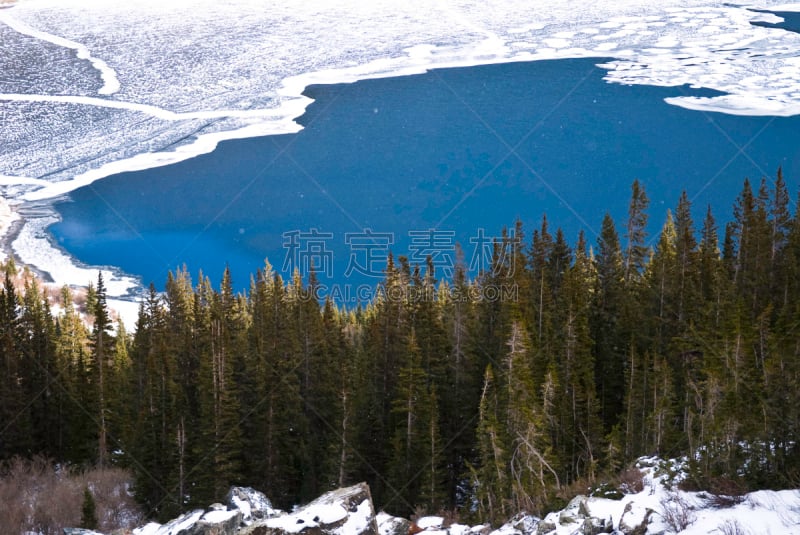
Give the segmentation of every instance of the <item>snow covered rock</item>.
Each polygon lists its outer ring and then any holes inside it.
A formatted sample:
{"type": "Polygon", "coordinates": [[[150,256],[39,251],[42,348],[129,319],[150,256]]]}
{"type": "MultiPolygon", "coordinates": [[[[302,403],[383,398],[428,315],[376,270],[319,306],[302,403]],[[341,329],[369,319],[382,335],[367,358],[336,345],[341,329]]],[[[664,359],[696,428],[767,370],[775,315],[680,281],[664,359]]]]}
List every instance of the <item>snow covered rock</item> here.
{"type": "Polygon", "coordinates": [[[159,525],[154,523],[150,523],[143,527],[134,530],[134,535],[189,535],[193,533],[192,529],[206,512],[203,510],[199,509],[185,513],[163,525],[159,525]]]}
{"type": "Polygon", "coordinates": [[[236,535],[239,531],[242,521],[242,512],[238,510],[225,510],[224,506],[216,507],[212,506],[211,511],[197,510],[186,513],[164,525],[160,525],[153,523],[148,524],[133,531],[134,535],[236,535]]]}
{"type": "MultiPolygon", "coordinates": [[[[523,512],[516,515],[502,526],[496,530],[491,532],[490,535],[534,535],[538,533],[538,527],[540,519],[524,512],[523,512]]],[[[554,525],[552,529],[556,529],[554,525]]]]}
{"type": "Polygon", "coordinates": [[[379,535],[378,527],[369,489],[365,482],[357,485],[329,492],[293,513],[258,521],[239,532],[243,535],[288,535],[292,534],[317,535],[379,535]]]}
{"type": "Polygon", "coordinates": [[[379,535],[408,535],[411,526],[411,522],[404,518],[392,516],[384,512],[380,512],[376,517],[376,521],[378,526],[378,531],[379,535]]]}
{"type": "Polygon", "coordinates": [[[93,530],[81,528],[63,528],[63,535],[103,535],[98,532],[93,530]]]}
{"type": "Polygon", "coordinates": [[[226,498],[227,508],[230,510],[238,509],[242,514],[242,518],[244,523],[248,524],[254,521],[268,518],[279,515],[279,511],[273,508],[271,501],[262,493],[249,487],[232,487],[228,493],[226,498]]]}
{"type": "Polygon", "coordinates": [[[242,522],[242,513],[239,509],[233,510],[216,509],[205,513],[196,525],[194,530],[186,535],[234,535],[238,532],[242,522]]]}
{"type": "Polygon", "coordinates": [[[440,516],[426,516],[417,519],[416,524],[420,529],[425,531],[436,530],[440,530],[444,523],[444,518],[440,516]]]}
{"type": "Polygon", "coordinates": [[[627,535],[645,535],[647,532],[647,528],[650,522],[650,517],[655,511],[649,507],[645,507],[633,501],[627,503],[619,522],[619,531],[627,535]]]}
{"type": "Polygon", "coordinates": [[[591,512],[589,503],[593,503],[593,499],[580,495],[572,499],[564,509],[558,512],[552,512],[536,524],[536,535],[560,534],[565,533],[583,535],[598,535],[604,533],[610,533],[614,530],[612,517],[597,516],[591,512]]]}

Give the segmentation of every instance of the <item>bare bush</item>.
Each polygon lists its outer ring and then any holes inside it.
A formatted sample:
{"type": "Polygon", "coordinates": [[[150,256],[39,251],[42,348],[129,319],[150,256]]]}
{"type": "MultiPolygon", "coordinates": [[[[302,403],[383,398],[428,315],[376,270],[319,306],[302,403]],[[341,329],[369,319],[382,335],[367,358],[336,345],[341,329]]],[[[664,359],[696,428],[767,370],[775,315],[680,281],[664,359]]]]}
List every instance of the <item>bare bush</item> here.
{"type": "Polygon", "coordinates": [[[717,531],[722,535],[750,535],[750,531],[745,528],[736,520],[728,519],[718,526],[715,531],[717,531]]]}
{"type": "Polygon", "coordinates": [[[0,520],[0,535],[18,535],[25,532],[35,532],[44,535],[60,535],[65,527],[78,527],[81,520],[81,505],[83,501],[83,489],[89,487],[96,501],[99,529],[106,532],[121,528],[130,529],[142,523],[144,516],[129,491],[131,477],[129,473],[118,468],[94,469],[79,473],[62,467],[56,467],[46,459],[39,457],[30,460],[15,458],[2,464],[0,468],[0,520]]]}
{"type": "Polygon", "coordinates": [[[629,467],[621,472],[618,477],[618,489],[625,494],[636,494],[644,490],[644,480],[643,473],[638,469],[634,467],[629,467]]]}
{"type": "Polygon", "coordinates": [[[734,479],[723,477],[716,477],[709,480],[709,491],[710,495],[707,501],[708,505],[715,508],[728,508],[742,503],[746,497],[746,488],[742,483],[734,479]]]}
{"type": "Polygon", "coordinates": [[[661,499],[660,503],[662,508],[661,515],[663,519],[673,533],[679,533],[687,528],[696,520],[696,516],[690,503],[677,492],[673,492],[661,499]]]}

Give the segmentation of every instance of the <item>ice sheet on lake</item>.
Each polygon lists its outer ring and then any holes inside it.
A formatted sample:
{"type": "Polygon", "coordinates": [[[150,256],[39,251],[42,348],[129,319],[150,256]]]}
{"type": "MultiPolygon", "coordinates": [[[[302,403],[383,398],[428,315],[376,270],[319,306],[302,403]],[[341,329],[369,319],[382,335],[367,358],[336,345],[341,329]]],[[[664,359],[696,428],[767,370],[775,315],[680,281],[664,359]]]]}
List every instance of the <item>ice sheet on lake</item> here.
{"type": "MultiPolygon", "coordinates": [[[[0,12],[0,31],[5,57],[0,62],[0,187],[11,204],[51,199],[114,173],[175,162],[212,150],[222,139],[298,131],[294,120],[311,101],[300,94],[307,85],[422,72],[430,68],[569,57],[603,57],[609,83],[707,87],[727,94],[715,98],[670,98],[669,103],[693,109],[742,114],[783,115],[800,113],[800,34],[750,24],[755,21],[778,22],[777,16],[713,0],[599,0],[578,5],[570,0],[516,0],[444,2],[386,0],[364,1],[289,0],[266,4],[257,0],[194,0],[190,1],[136,0],[109,3],[104,0],[28,0],[0,12]]],[[[86,272],[48,241],[42,218],[27,221],[13,248],[22,259],[68,282],[85,283],[86,272]]],[[[766,2],[752,6],[780,11],[800,11],[800,6],[766,2]]],[[[128,291],[136,281],[120,278],[119,291],[128,291]]]]}

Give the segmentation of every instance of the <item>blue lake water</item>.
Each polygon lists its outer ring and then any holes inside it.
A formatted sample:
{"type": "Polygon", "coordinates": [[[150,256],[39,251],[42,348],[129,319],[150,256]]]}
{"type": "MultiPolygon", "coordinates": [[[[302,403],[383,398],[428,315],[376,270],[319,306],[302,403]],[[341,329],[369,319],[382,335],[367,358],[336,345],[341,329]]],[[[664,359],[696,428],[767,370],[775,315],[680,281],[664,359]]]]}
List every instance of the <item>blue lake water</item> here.
{"type": "Polygon", "coordinates": [[[161,287],[169,270],[185,264],[194,275],[200,268],[216,282],[227,263],[238,288],[247,288],[249,277],[268,258],[278,271],[303,262],[299,250],[314,255],[326,281],[377,282],[379,273],[346,273],[349,264],[380,271],[381,259],[367,267],[362,232],[368,228],[383,235],[370,241],[376,248],[387,246],[391,234],[393,251],[421,261],[428,252],[437,257],[437,276],[445,276],[455,242],[461,243],[467,263],[479,260],[480,232],[492,237],[521,218],[529,234],[545,212],[553,230],[560,225],[571,243],[582,228],[594,244],[604,212],[611,212],[622,234],[632,180],[639,178],[651,199],[651,230],[655,235],[684,188],[693,200],[697,221],[710,203],[719,221],[727,220],[744,178],[772,177],[782,165],[794,198],[800,174],[800,118],[746,117],[691,111],[664,103],[664,97],[714,95],[709,91],[677,87],[626,86],[604,82],[599,58],[518,63],[439,70],[420,75],[309,87],[305,93],[316,100],[298,121],[306,127],[300,133],[222,142],[214,152],[175,165],[113,176],[71,193],[71,199],[56,206],[64,221],[49,227],[57,243],[84,263],[119,267],[161,287]],[[437,232],[408,235],[432,228],[437,232]]]}
{"type": "Polygon", "coordinates": [[[784,19],[783,22],[777,23],[771,23],[756,21],[758,22],[752,22],[753,25],[771,28],[778,28],[797,33],[800,33],[800,12],[774,11],[769,10],[753,9],[754,11],[774,14],[784,19]]]}

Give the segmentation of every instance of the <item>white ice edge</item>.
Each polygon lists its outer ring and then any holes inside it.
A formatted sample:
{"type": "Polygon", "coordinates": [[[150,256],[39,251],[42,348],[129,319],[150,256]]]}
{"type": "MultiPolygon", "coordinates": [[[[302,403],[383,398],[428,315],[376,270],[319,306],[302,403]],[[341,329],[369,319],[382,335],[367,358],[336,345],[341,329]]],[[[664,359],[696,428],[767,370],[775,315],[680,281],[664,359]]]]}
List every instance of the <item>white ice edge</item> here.
{"type": "Polygon", "coordinates": [[[736,95],[721,95],[713,97],[670,97],[663,99],[669,104],[696,111],[707,112],[715,112],[743,116],[758,116],[765,115],[764,111],[771,111],[766,115],[786,117],[800,114],[800,103],[776,101],[768,98],[761,98],[756,96],[736,95]]]}
{"type": "Polygon", "coordinates": [[[75,42],[62,37],[38,30],[15,18],[7,12],[0,12],[0,21],[19,33],[45,41],[55,45],[75,50],[78,58],[84,60],[88,60],[95,69],[99,71],[103,85],[98,91],[98,94],[105,95],[112,95],[120,90],[120,83],[118,79],[116,71],[109,66],[104,60],[94,57],[86,46],[80,43],[75,42]]]}
{"type": "MultiPolygon", "coordinates": [[[[183,113],[173,112],[154,106],[91,97],[11,94],[0,95],[0,99],[99,106],[138,112],[169,121],[231,117],[245,119],[253,123],[234,130],[197,136],[192,142],[164,152],[143,153],[130,158],[109,163],[64,181],[53,183],[29,177],[0,177],[0,182],[17,185],[44,186],[19,197],[25,201],[49,201],[111,175],[173,164],[213,151],[220,141],[258,136],[293,133],[302,129],[295,121],[312,101],[301,94],[309,85],[350,83],[361,80],[419,74],[435,69],[527,61],[575,58],[615,58],[601,67],[609,69],[608,82],[656,85],[679,85],[688,82],[669,79],[661,80],[653,76],[631,80],[625,77],[626,69],[641,57],[651,61],[654,56],[643,47],[631,49],[629,44],[597,41],[593,46],[568,46],[567,32],[556,32],[548,39],[540,39],[541,45],[531,51],[512,51],[507,42],[494,36],[458,48],[422,44],[406,48],[404,56],[376,59],[357,66],[319,70],[285,78],[278,93],[280,106],[274,109],[246,110],[202,110],[183,113]]],[[[22,261],[66,283],[85,283],[96,278],[97,267],[81,267],[50,241],[44,229],[55,220],[51,219],[44,226],[31,229],[27,222],[12,246],[22,261]]],[[[791,115],[800,113],[800,104],[739,95],[712,98],[682,97],[666,99],[667,103],[691,109],[750,115],[791,115]]],[[[134,277],[117,276],[109,286],[109,297],[123,297],[140,288],[134,277]]],[[[756,35],[746,37],[730,46],[746,46],[747,42],[764,38],[770,30],[747,28],[756,35]]],[[[745,25],[763,15],[730,6],[745,25]]],[[[516,35],[539,29],[541,25],[533,24],[508,32],[516,35]]],[[[769,6],[770,10],[793,10],[800,11],[800,4],[769,6]]],[[[48,34],[44,34],[60,41],[56,43],[76,49],[82,45],[48,34]]],[[[680,44],[676,42],[665,56],[668,61],[678,55],[680,44]]],[[[589,24],[586,29],[577,28],[577,33],[585,33],[604,24],[589,24]]],[[[618,27],[625,27],[625,23],[612,21],[618,27]]]]}

